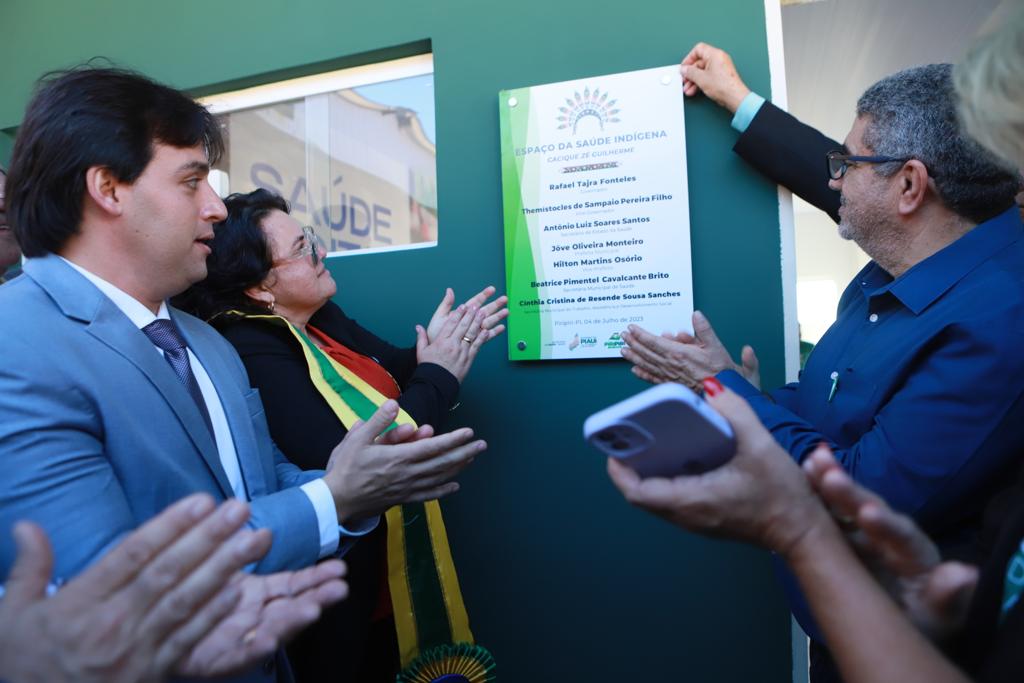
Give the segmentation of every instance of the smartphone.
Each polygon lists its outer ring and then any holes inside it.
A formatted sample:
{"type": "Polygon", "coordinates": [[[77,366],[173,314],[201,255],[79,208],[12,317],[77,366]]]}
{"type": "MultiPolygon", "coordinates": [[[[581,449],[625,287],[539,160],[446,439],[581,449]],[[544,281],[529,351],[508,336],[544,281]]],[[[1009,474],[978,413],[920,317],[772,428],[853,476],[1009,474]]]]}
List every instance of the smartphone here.
{"type": "Polygon", "coordinates": [[[584,438],[595,447],[609,456],[619,460],[645,478],[699,474],[721,466],[735,454],[736,446],[732,428],[726,420],[694,392],[679,384],[667,383],[656,386],[591,415],[584,423],[584,438]]]}

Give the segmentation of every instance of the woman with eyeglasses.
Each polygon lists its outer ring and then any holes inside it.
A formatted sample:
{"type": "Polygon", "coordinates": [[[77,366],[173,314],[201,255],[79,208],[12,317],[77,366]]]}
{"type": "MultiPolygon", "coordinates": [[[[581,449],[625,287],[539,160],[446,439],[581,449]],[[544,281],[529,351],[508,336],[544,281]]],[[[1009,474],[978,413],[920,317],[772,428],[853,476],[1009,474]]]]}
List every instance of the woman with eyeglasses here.
{"type": "MultiPolygon", "coordinates": [[[[174,304],[210,322],[235,346],[245,365],[252,385],[259,389],[274,442],[290,460],[304,469],[323,469],[331,453],[366,406],[372,408],[388,398],[397,399],[403,416],[421,426],[437,427],[455,403],[459,388],[481,346],[504,331],[507,297],[492,299],[494,287],[488,287],[454,310],[454,294],[449,288],[426,328],[417,325],[417,344],[406,349],[394,346],[359,325],[331,300],[337,285],[324,263],[325,249],[311,228],[300,225],[289,213],[287,201],[270,191],[260,189],[246,194],[234,194],[226,198],[227,218],[216,226],[206,280],[191,287],[174,304]]],[[[326,612],[320,622],[293,642],[288,652],[298,681],[314,681],[327,670],[335,680],[394,681],[399,666],[386,579],[387,533],[382,523],[346,553],[351,594],[347,601],[326,612]]],[[[387,472],[364,471],[371,496],[388,496],[372,487],[388,489],[387,472]]],[[[436,498],[453,491],[457,484],[433,484],[436,498]]],[[[391,499],[390,506],[407,501],[391,499]]]]}

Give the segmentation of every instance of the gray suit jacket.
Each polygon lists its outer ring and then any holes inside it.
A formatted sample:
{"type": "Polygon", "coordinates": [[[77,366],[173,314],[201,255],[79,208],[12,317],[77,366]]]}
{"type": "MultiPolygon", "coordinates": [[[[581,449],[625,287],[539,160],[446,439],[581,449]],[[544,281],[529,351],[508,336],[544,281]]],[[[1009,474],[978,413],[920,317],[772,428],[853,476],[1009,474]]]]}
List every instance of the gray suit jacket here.
{"type": "MultiPolygon", "coordinates": [[[[0,581],[5,580],[16,554],[10,530],[15,520],[30,519],[40,524],[50,536],[55,552],[55,579],[67,579],[83,570],[122,536],[184,496],[203,490],[219,501],[233,495],[211,436],[193,400],[148,338],[99,290],[55,255],[26,261],[24,275],[0,288],[0,443],[0,581]]],[[[264,573],[307,566],[317,561],[321,542],[314,508],[299,486],[323,473],[302,471],[287,461],[271,441],[258,391],[252,389],[236,352],[218,333],[201,321],[174,309],[170,313],[209,375],[224,406],[252,507],[251,526],[273,530],[273,547],[255,570],[264,573]]]]}

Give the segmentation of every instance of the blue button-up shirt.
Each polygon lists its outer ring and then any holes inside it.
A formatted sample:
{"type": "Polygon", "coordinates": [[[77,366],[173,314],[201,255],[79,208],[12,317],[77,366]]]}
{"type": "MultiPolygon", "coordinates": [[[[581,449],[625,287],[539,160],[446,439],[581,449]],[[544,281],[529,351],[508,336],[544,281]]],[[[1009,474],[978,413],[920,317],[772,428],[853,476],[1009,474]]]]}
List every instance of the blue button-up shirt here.
{"type": "Polygon", "coordinates": [[[812,352],[799,380],[765,396],[732,370],[718,374],[721,381],[747,399],[763,423],[798,462],[823,441],[830,443],[839,462],[858,482],[882,496],[896,509],[911,515],[944,546],[962,543],[965,533],[977,530],[977,518],[995,478],[1024,453],[1024,232],[1016,207],[986,222],[895,279],[872,261],[848,285],[839,303],[837,319],[812,352]]]}

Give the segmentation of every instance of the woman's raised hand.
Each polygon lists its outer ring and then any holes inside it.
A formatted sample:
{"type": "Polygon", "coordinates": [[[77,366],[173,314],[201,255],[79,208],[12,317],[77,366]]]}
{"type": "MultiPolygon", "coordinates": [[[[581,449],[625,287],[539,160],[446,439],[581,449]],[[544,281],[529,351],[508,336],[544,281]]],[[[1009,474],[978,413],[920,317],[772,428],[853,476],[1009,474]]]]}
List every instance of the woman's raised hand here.
{"type": "Polygon", "coordinates": [[[486,341],[499,332],[482,329],[487,315],[485,310],[473,304],[463,304],[448,314],[433,338],[429,337],[427,330],[420,325],[416,325],[417,339],[417,359],[419,363],[431,362],[443,367],[454,375],[461,384],[479,350],[486,341]]]}
{"type": "MultiPolygon", "coordinates": [[[[499,323],[508,316],[507,297],[503,295],[491,301],[487,301],[496,293],[496,288],[489,285],[475,295],[462,305],[467,307],[474,306],[483,311],[484,315],[481,327],[487,334],[487,338],[483,340],[485,342],[499,335],[505,330],[505,326],[499,323]]],[[[426,329],[427,338],[431,342],[437,337],[449,315],[453,313],[452,309],[455,299],[453,288],[447,288],[444,296],[435,311],[426,329]]]]}

